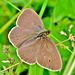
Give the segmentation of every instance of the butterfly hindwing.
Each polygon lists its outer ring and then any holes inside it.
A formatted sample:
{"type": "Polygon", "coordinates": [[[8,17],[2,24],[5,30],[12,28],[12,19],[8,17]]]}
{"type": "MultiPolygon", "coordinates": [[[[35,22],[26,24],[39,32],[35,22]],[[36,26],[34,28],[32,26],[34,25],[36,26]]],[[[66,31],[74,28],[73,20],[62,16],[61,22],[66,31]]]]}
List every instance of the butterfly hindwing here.
{"type": "Polygon", "coordinates": [[[62,65],[61,58],[59,53],[55,45],[52,40],[48,37],[44,38],[43,37],[41,44],[37,58],[37,60],[38,64],[50,70],[57,71],[61,69],[62,65]]]}

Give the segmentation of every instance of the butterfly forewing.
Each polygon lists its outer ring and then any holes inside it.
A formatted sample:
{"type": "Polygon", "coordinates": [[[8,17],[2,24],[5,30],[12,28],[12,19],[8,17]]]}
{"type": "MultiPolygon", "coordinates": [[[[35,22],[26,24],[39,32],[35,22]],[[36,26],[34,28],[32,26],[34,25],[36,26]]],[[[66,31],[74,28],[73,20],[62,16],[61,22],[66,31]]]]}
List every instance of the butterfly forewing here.
{"type": "Polygon", "coordinates": [[[42,41],[39,51],[37,58],[37,60],[38,64],[39,64],[47,69],[51,70],[56,71],[60,70],[62,68],[62,64],[60,55],[55,45],[52,40],[48,37],[45,38],[47,39],[43,38],[42,41]]]}
{"type": "Polygon", "coordinates": [[[38,39],[31,44],[30,45],[19,48],[18,47],[17,53],[21,60],[22,60],[27,63],[32,64],[36,63],[36,60],[37,52],[40,46],[40,39],[38,39]]]}
{"type": "Polygon", "coordinates": [[[23,28],[24,27],[22,27],[17,26],[13,28],[9,34],[9,39],[12,43],[12,44],[18,48],[24,43],[28,40],[38,35],[37,34],[37,33],[32,30],[23,28]]]}
{"type": "Polygon", "coordinates": [[[37,14],[36,12],[31,9],[25,9],[20,15],[18,18],[16,23],[18,24],[16,25],[29,29],[31,29],[37,32],[44,29],[43,23],[40,18],[37,14]]]}

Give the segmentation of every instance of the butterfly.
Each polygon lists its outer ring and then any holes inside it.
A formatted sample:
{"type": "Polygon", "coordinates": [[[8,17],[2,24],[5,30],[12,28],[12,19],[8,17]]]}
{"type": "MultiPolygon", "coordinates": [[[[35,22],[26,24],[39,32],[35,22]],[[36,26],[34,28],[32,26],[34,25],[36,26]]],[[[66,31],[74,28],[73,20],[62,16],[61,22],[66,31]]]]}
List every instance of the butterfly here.
{"type": "Polygon", "coordinates": [[[46,69],[54,71],[58,71],[61,70],[62,66],[62,62],[61,57],[55,44],[54,43],[47,35],[50,34],[50,30],[46,31],[44,30],[44,26],[42,21],[38,15],[34,10],[28,8],[24,10],[19,16],[16,22],[16,25],[18,25],[11,29],[11,31],[9,33],[8,37],[10,42],[16,47],[17,47],[17,54],[21,60],[25,62],[26,63],[30,64],[31,65],[36,63],[37,61],[37,64],[45,68],[46,69]]]}

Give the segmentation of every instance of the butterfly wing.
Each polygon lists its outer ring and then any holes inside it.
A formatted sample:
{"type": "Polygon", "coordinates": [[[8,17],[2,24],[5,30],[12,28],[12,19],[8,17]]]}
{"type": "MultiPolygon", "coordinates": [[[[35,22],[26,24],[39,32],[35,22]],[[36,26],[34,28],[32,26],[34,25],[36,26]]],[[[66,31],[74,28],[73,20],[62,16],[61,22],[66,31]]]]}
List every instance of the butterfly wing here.
{"type": "Polygon", "coordinates": [[[20,59],[24,61],[25,63],[32,64],[36,63],[36,60],[37,52],[40,46],[40,39],[37,39],[37,40],[32,43],[32,44],[19,48],[18,47],[17,53],[20,59]]]}
{"type": "Polygon", "coordinates": [[[17,20],[16,24],[19,26],[29,29],[33,30],[37,32],[41,31],[39,30],[44,30],[44,28],[43,23],[38,15],[34,10],[30,9],[25,9],[20,15],[17,20]]]}
{"type": "Polygon", "coordinates": [[[32,30],[23,28],[24,27],[22,27],[17,26],[13,28],[9,34],[8,37],[10,41],[14,46],[18,48],[24,43],[28,40],[32,38],[38,34],[32,30]]]}
{"type": "Polygon", "coordinates": [[[46,38],[47,39],[43,38],[42,41],[39,51],[37,59],[38,64],[50,70],[57,71],[61,69],[62,67],[62,63],[60,55],[57,48],[56,47],[52,40],[48,37],[46,38]]]}

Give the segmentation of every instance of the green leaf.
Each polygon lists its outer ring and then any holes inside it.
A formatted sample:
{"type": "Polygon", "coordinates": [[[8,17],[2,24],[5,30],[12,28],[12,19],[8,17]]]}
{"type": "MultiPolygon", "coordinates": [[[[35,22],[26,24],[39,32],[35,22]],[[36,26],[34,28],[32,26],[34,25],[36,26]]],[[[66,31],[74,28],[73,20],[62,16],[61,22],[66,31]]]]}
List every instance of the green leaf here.
{"type": "Polygon", "coordinates": [[[56,5],[54,9],[54,17],[53,21],[56,22],[62,19],[62,18],[67,16],[68,17],[75,19],[75,1],[73,0],[58,0],[56,5]]]}
{"type": "Polygon", "coordinates": [[[44,24],[44,28],[48,30],[48,29],[50,22],[50,17],[46,17],[42,19],[42,20],[44,24]]]}
{"type": "Polygon", "coordinates": [[[40,66],[37,64],[33,64],[35,65],[30,65],[29,70],[29,75],[43,75],[43,71],[44,69],[40,66]]]}
{"type": "Polygon", "coordinates": [[[49,75],[49,71],[46,69],[44,69],[44,71],[43,75],[49,75]]]}
{"type": "Polygon", "coordinates": [[[56,5],[56,1],[58,0],[48,0],[48,7],[54,7],[56,5]]]}
{"type": "MultiPolygon", "coordinates": [[[[3,73],[0,73],[0,75],[4,75],[5,72],[1,72],[3,73]]],[[[0,71],[2,71],[1,68],[0,71]]]]}
{"type": "Polygon", "coordinates": [[[15,73],[18,75],[20,74],[21,66],[21,64],[19,64],[16,69],[15,73]]]}

